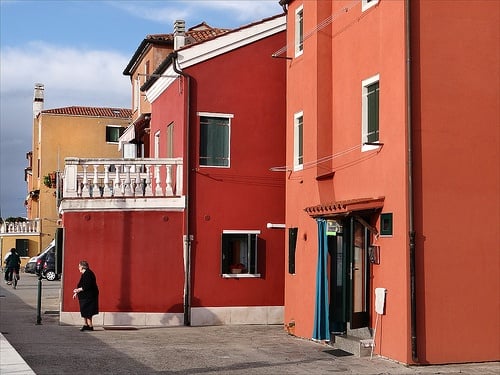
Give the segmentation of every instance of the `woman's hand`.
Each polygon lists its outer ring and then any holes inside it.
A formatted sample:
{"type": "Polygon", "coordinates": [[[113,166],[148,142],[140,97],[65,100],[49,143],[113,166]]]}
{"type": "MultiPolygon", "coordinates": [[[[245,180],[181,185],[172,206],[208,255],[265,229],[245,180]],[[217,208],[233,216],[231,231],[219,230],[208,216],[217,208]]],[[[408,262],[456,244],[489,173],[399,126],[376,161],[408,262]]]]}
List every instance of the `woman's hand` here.
{"type": "Polygon", "coordinates": [[[82,289],[84,288],[75,288],[73,291],[74,295],[73,293],[73,299],[75,299],[76,298],[78,293],[84,290],[82,289]]]}

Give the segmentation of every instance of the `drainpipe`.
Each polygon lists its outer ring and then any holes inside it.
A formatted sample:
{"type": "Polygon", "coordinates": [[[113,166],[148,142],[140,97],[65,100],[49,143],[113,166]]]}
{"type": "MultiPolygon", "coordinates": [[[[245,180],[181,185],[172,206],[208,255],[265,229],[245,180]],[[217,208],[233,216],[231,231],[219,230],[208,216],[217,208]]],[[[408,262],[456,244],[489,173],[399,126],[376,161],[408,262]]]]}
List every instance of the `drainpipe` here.
{"type": "Polygon", "coordinates": [[[412,102],[411,97],[412,93],[411,88],[411,31],[410,0],[405,0],[405,13],[406,23],[405,27],[406,61],[406,90],[407,112],[407,136],[408,152],[407,156],[408,160],[408,214],[409,232],[410,292],[410,301],[411,315],[410,319],[411,331],[411,343],[412,359],[415,363],[419,363],[417,345],[416,308],[416,284],[415,265],[416,261],[415,256],[415,245],[414,212],[413,181],[412,127],[412,102]]]}
{"type": "Polygon", "coordinates": [[[177,68],[177,52],[172,52],[172,67],[175,72],[185,78],[187,83],[186,86],[187,90],[185,98],[186,98],[186,124],[185,157],[185,171],[186,169],[184,185],[186,198],[185,209],[185,232],[183,237],[184,241],[184,264],[185,270],[183,304],[184,318],[184,326],[191,326],[191,245],[193,237],[190,233],[189,218],[190,220],[189,201],[189,187],[190,165],[190,83],[190,76],[177,68]]]}

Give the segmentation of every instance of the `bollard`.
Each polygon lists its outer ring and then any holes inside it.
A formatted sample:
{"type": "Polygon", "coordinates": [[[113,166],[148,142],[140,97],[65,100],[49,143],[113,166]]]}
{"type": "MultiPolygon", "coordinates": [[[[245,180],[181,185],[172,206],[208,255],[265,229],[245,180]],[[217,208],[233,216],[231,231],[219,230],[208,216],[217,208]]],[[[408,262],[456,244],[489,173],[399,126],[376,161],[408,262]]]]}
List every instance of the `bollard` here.
{"type": "Polygon", "coordinates": [[[38,278],[38,286],[37,305],[37,320],[36,325],[41,325],[42,318],[41,317],[41,305],[42,285],[42,275],[40,274],[38,278]]]}

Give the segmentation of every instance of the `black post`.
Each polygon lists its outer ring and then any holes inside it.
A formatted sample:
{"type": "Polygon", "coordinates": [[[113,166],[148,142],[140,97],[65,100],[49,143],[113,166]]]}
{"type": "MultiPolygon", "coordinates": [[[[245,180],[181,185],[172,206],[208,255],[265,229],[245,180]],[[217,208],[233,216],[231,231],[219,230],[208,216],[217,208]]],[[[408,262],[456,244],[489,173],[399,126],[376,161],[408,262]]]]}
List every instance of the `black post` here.
{"type": "Polygon", "coordinates": [[[41,325],[42,318],[41,317],[41,305],[42,285],[42,277],[43,276],[39,275],[38,280],[38,286],[37,305],[37,320],[36,325],[41,325]]]}

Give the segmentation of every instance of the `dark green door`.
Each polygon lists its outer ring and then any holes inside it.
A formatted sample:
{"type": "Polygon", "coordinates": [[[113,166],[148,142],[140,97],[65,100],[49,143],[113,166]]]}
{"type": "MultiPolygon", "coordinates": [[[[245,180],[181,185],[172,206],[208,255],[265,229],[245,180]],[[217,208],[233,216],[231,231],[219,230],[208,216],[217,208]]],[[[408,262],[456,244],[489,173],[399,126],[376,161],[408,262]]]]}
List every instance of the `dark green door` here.
{"type": "Polygon", "coordinates": [[[348,278],[348,264],[346,254],[346,249],[344,243],[344,238],[342,233],[337,233],[336,235],[328,236],[328,246],[330,258],[330,326],[332,333],[339,334],[346,332],[347,327],[348,313],[347,305],[349,301],[347,292],[348,290],[347,282],[348,278]]]}
{"type": "Polygon", "coordinates": [[[349,217],[343,220],[342,231],[328,237],[328,247],[330,258],[330,270],[329,274],[330,284],[330,323],[331,331],[337,334],[346,332],[348,321],[351,329],[369,326],[369,274],[370,270],[368,258],[368,248],[370,237],[369,231],[358,221],[353,217],[349,217]]]}
{"type": "Polygon", "coordinates": [[[369,322],[369,267],[368,257],[369,233],[366,227],[352,217],[349,222],[351,236],[349,245],[350,247],[349,256],[350,278],[349,282],[350,288],[350,328],[354,329],[368,326],[369,322]]]}

